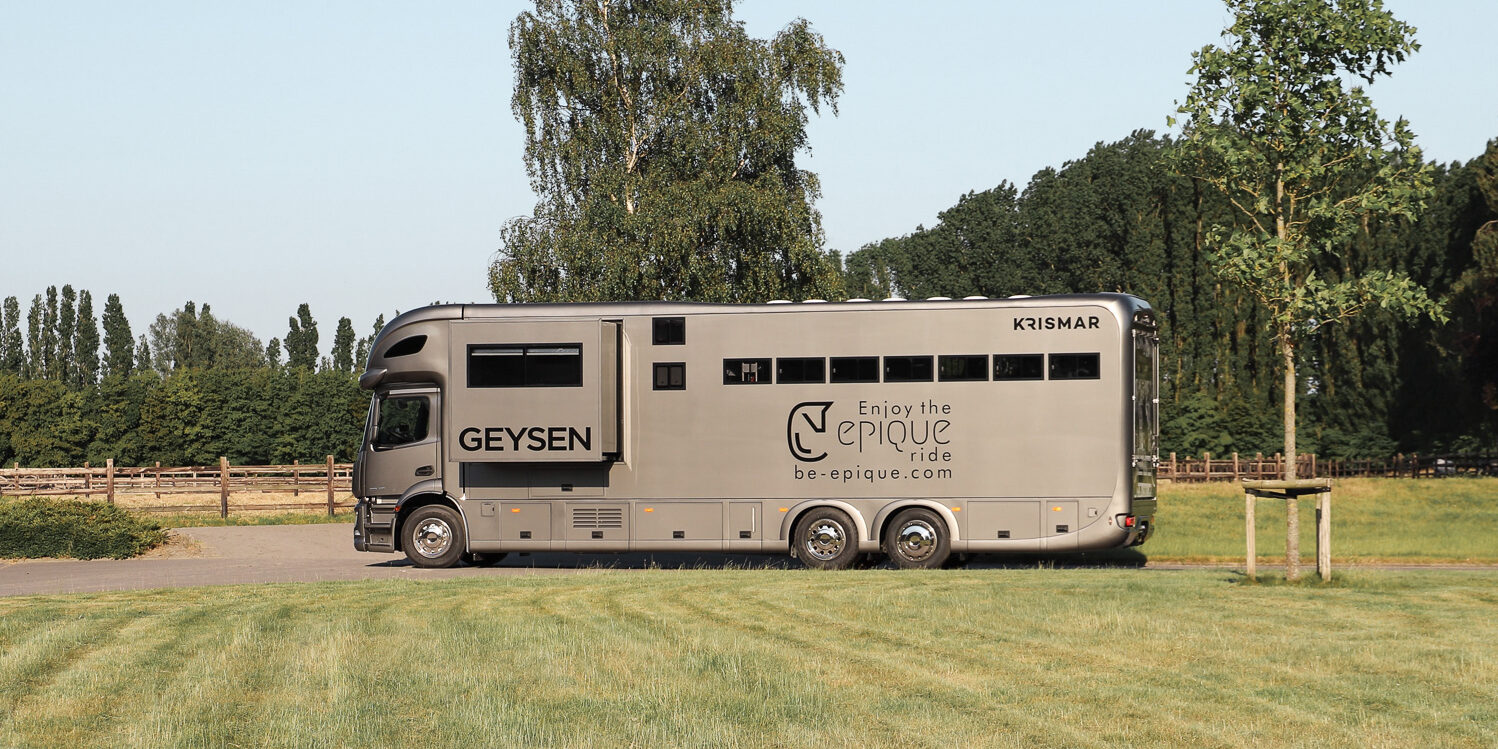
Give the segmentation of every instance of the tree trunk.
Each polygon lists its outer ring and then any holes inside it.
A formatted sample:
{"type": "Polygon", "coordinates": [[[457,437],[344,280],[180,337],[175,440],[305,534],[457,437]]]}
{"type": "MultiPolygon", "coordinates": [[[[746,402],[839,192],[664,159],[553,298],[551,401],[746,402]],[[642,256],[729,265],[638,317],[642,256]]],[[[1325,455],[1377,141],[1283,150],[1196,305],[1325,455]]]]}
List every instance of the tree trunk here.
{"type": "Polygon", "coordinates": [[[1283,479],[1291,482],[1297,478],[1296,427],[1296,396],[1297,384],[1294,357],[1294,345],[1288,335],[1282,334],[1280,342],[1284,373],[1284,399],[1283,418],[1285,463],[1283,479]]]}

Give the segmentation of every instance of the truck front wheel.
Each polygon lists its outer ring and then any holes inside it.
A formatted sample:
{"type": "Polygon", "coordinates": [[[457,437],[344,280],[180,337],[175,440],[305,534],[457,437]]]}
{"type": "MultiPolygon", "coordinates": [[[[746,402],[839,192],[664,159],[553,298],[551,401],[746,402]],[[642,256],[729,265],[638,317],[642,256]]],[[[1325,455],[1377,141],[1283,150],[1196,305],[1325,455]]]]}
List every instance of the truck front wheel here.
{"type": "Polygon", "coordinates": [[[465,551],[466,543],[461,519],[457,512],[443,505],[429,505],[416,510],[406,520],[402,528],[402,545],[408,559],[417,567],[430,568],[450,567],[457,563],[465,551]]]}

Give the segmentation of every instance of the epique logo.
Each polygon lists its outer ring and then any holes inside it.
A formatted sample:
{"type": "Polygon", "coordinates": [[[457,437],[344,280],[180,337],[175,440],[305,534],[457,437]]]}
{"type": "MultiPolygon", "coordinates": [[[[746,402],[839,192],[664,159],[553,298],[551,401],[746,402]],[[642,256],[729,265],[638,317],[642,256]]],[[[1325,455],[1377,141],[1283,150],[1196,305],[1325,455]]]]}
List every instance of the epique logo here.
{"type": "Polygon", "coordinates": [[[796,459],[805,462],[816,462],[825,459],[829,454],[825,451],[816,454],[805,446],[811,434],[827,434],[827,412],[833,404],[832,401],[799,403],[791,409],[787,424],[787,441],[790,452],[796,459]]]}

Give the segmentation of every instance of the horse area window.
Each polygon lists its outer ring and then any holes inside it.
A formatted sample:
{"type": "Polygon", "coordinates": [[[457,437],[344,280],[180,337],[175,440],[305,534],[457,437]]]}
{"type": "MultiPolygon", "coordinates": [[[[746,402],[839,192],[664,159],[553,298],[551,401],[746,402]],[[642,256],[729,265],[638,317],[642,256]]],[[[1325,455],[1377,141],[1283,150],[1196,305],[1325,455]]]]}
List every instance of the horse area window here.
{"type": "Polygon", "coordinates": [[[580,344],[492,344],[469,346],[467,359],[468,367],[468,386],[474,388],[536,387],[580,387],[582,383],[582,357],[580,344]]]}

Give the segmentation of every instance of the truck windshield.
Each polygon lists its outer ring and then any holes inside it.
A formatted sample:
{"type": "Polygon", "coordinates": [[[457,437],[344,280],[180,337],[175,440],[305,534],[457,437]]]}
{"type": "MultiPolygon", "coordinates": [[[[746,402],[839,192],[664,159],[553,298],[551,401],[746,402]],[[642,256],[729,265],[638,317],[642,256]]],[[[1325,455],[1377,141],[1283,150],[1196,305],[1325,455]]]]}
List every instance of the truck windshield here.
{"type": "Polygon", "coordinates": [[[1159,428],[1158,413],[1158,337],[1153,331],[1136,330],[1134,336],[1134,455],[1157,457],[1159,428]]]}

